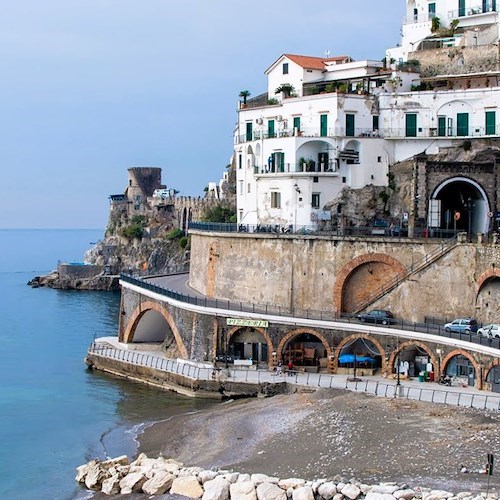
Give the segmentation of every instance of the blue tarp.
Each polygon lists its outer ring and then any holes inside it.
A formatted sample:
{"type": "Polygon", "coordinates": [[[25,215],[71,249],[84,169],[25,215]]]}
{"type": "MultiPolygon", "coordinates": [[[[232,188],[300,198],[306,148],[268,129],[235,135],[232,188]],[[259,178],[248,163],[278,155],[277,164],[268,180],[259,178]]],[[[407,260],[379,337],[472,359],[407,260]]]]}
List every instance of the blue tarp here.
{"type": "MultiPolygon", "coordinates": [[[[339,357],[339,362],[340,364],[349,363],[354,363],[354,355],[352,354],[344,354],[339,357]]],[[[374,363],[375,359],[371,357],[367,356],[362,356],[356,355],[356,362],[358,363],[363,362],[374,363]]]]}

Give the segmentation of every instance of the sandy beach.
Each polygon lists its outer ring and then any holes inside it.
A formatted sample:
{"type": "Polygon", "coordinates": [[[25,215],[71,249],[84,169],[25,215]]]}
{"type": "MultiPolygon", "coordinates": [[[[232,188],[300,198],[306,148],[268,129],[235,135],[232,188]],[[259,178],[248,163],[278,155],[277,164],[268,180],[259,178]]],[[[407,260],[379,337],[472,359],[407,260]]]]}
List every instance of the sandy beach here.
{"type": "MultiPolygon", "coordinates": [[[[153,457],[160,455],[177,459],[187,465],[195,465],[207,468],[216,467],[251,473],[259,472],[280,477],[321,478],[354,478],[369,483],[389,481],[452,491],[485,491],[488,477],[478,472],[484,469],[488,452],[500,458],[500,416],[496,413],[405,400],[378,398],[373,396],[336,389],[322,389],[316,392],[301,392],[269,398],[232,401],[194,414],[181,416],[153,425],[140,437],[140,450],[153,457]],[[464,467],[470,472],[461,472],[464,467]]],[[[490,489],[500,490],[500,479],[496,470],[490,478],[490,489]]]]}

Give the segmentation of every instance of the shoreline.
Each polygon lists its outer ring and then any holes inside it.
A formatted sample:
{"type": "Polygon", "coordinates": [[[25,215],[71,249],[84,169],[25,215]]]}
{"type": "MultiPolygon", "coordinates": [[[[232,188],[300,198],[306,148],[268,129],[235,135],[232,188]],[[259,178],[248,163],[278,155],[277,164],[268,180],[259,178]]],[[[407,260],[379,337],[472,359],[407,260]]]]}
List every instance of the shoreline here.
{"type": "MultiPolygon", "coordinates": [[[[301,392],[269,398],[238,400],[223,403],[190,415],[178,415],[166,422],[157,423],[147,428],[139,438],[139,451],[151,457],[160,456],[171,457],[189,466],[212,467],[237,470],[243,473],[261,473],[283,477],[299,477],[307,480],[323,477],[337,477],[373,483],[393,481],[399,484],[444,489],[454,492],[466,491],[485,492],[487,476],[479,473],[486,461],[487,453],[500,454],[500,415],[467,408],[458,408],[406,400],[388,399],[336,389],[321,389],[314,392],[301,392]],[[465,467],[470,473],[460,472],[465,467]]],[[[500,491],[500,479],[494,474],[490,479],[490,490],[500,491]]]]}

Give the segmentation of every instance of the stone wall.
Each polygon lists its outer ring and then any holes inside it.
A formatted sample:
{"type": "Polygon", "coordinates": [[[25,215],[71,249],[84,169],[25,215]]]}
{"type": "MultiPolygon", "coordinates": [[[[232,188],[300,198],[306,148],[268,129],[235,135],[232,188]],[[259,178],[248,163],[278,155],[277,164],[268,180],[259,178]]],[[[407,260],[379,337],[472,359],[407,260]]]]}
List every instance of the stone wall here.
{"type": "MultiPolygon", "coordinates": [[[[249,234],[244,235],[207,233],[192,231],[190,285],[201,293],[222,299],[260,304],[272,304],[288,310],[310,310],[330,312],[342,312],[350,302],[357,302],[360,295],[372,293],[374,286],[386,282],[395,269],[405,270],[416,264],[441,245],[440,240],[379,238],[366,239],[287,235],[249,234]]],[[[426,316],[440,317],[475,316],[480,321],[487,321],[500,315],[498,301],[492,297],[487,310],[477,308],[480,293],[478,280],[483,273],[500,267],[500,245],[463,243],[458,245],[447,254],[405,281],[390,293],[369,307],[389,308],[399,317],[415,321],[423,321],[426,316]]]]}
{"type": "Polygon", "coordinates": [[[77,279],[89,279],[94,277],[100,274],[104,271],[103,267],[99,265],[77,265],[71,264],[59,263],[57,269],[60,279],[70,280],[77,279]]]}

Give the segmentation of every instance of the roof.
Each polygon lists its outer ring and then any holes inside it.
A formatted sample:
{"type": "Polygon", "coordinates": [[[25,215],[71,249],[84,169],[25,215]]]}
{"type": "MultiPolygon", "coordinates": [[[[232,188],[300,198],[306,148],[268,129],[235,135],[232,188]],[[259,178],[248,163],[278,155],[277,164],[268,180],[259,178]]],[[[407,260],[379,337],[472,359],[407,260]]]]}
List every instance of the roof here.
{"type": "Polygon", "coordinates": [[[264,72],[267,73],[281,61],[285,57],[289,59],[300,66],[305,69],[314,69],[324,71],[327,63],[332,62],[337,62],[341,63],[346,62],[352,62],[352,57],[344,55],[327,58],[308,56],[289,54],[283,54],[264,72]]]}

